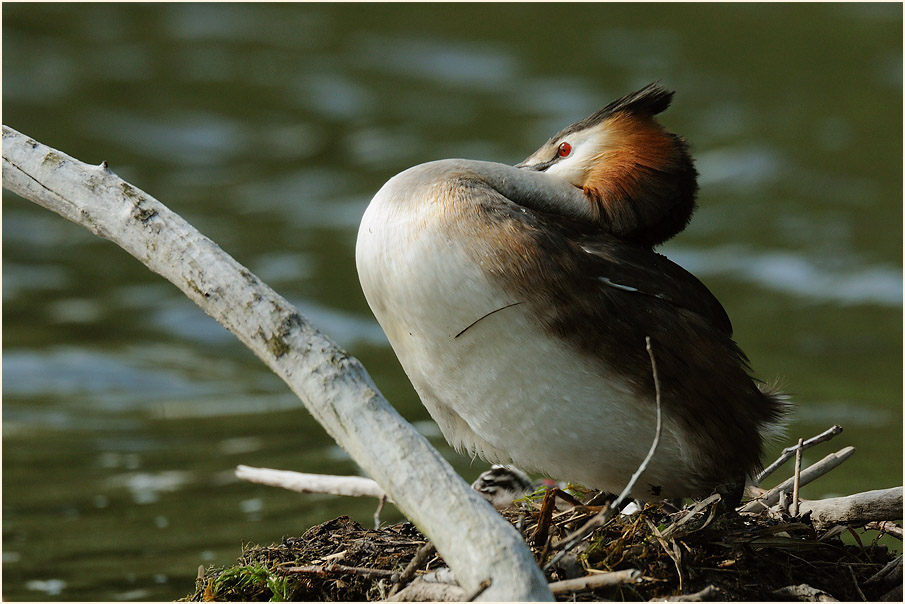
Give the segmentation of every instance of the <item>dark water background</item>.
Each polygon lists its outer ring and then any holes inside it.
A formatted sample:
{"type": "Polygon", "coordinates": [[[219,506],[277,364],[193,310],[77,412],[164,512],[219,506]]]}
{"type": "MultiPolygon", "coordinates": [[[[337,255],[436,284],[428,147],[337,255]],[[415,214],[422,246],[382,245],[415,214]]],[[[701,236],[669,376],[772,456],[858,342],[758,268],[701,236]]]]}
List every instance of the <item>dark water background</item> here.
{"type": "MultiPolygon", "coordinates": [[[[678,92],[663,122],[691,141],[701,174],[700,209],[688,230],[662,250],[709,285],[733,317],[737,337],[760,377],[782,380],[800,406],[783,445],[841,422],[844,435],[806,454],[806,463],[849,443],[859,450],[848,463],[806,490],[810,498],[892,486],[902,483],[902,6],[859,4],[421,5],[3,4],[3,122],[88,163],[107,161],[118,174],[166,203],[293,302],[316,324],[363,361],[390,401],[436,443],[468,481],[485,467],[450,452],[410,388],[360,293],[353,261],[356,226],[371,195],[392,175],[414,164],[449,156],[517,163],[562,126],[655,79],[678,92]]],[[[293,494],[237,482],[231,472],[238,463],[314,472],[353,474],[356,469],[278,379],[227,333],[180,294],[118,248],[7,192],[3,192],[3,599],[175,599],[191,591],[198,564],[230,564],[244,542],[270,543],[343,513],[369,523],[375,502],[293,494]]]]}

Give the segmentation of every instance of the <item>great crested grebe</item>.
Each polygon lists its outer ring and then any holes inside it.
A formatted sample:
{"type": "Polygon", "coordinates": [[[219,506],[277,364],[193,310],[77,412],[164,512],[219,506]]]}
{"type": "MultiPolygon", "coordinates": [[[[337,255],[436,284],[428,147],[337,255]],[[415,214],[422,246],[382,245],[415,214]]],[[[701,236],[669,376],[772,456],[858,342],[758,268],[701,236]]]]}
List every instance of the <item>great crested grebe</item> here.
{"type": "Polygon", "coordinates": [[[763,387],[750,376],[746,358],[731,337],[731,323],[721,304],[698,279],[651,248],[683,230],[695,209],[696,171],[684,139],[666,131],[653,117],[668,108],[673,93],[655,83],[611,103],[585,119],[563,129],[518,166],[458,159],[427,162],[397,174],[377,192],[363,216],[356,247],[356,261],[363,292],[411,382],[447,440],[460,452],[614,493],[621,492],[650,449],[656,426],[655,388],[644,338],[649,335],[656,355],[664,421],[658,448],[630,496],[640,499],[706,496],[715,490],[737,500],[748,477],[759,467],[764,435],[780,421],[785,404],[781,395],[763,387]]]}

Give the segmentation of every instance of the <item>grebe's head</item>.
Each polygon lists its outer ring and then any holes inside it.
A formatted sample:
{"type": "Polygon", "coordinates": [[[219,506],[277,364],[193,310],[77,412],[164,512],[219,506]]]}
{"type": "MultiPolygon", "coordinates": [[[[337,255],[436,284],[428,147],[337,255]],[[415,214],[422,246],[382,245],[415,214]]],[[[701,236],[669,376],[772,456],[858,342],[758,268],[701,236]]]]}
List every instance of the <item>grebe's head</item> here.
{"type": "Polygon", "coordinates": [[[697,174],[685,140],[665,130],[654,117],[669,107],[673,94],[655,83],[613,102],[586,118],[563,129],[516,167],[538,171],[561,178],[584,190],[593,216],[602,228],[621,238],[653,246],[667,240],[685,228],[694,210],[697,187],[697,174]]]}

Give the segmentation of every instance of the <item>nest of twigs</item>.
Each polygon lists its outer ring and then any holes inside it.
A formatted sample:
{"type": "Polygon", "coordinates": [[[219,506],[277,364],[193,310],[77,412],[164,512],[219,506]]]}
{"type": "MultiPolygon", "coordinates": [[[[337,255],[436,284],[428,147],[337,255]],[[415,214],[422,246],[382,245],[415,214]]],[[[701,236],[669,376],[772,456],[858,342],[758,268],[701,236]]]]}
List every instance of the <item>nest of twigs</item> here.
{"type": "MultiPolygon", "coordinates": [[[[557,502],[561,510],[541,491],[501,513],[521,532],[549,579],[556,598],[561,601],[591,601],[604,599],[642,601],[657,599],[761,601],[768,600],[852,601],[901,600],[901,557],[878,543],[878,533],[838,526],[819,531],[806,515],[795,519],[774,510],[754,515],[724,510],[718,496],[676,511],[666,504],[648,505],[633,515],[617,514],[563,554],[559,553],[571,534],[598,514],[600,508],[557,502]],[[854,537],[848,545],[841,538],[846,533],[854,537]]],[[[246,547],[236,566],[224,569],[209,569],[200,575],[191,601],[235,600],[258,601],[272,600],[362,601],[366,600],[466,598],[473,596],[455,587],[400,591],[404,584],[445,566],[424,537],[408,521],[371,531],[343,516],[275,545],[246,547]]]]}
{"type": "MultiPolygon", "coordinates": [[[[768,491],[750,486],[751,501],[733,509],[716,494],[678,510],[669,503],[649,504],[632,512],[620,506],[628,489],[614,501],[577,489],[543,488],[512,503],[500,513],[520,532],[549,581],[550,592],[560,601],[627,600],[726,601],[902,601],[902,556],[878,542],[885,532],[902,541],[902,527],[894,522],[902,518],[902,487],[884,489],[838,498],[807,502],[799,498],[799,488],[838,466],[855,451],[847,446],[802,469],[801,451],[831,439],[843,430],[835,426],[786,450],[753,480],[757,484],[794,456],[794,475],[768,491]]],[[[276,545],[245,547],[237,565],[224,569],[200,569],[195,592],[187,600],[300,601],[471,601],[489,586],[489,577],[476,591],[464,591],[426,538],[408,521],[369,531],[344,515],[276,545]]],[[[489,473],[511,471],[501,467],[489,473]]]]}

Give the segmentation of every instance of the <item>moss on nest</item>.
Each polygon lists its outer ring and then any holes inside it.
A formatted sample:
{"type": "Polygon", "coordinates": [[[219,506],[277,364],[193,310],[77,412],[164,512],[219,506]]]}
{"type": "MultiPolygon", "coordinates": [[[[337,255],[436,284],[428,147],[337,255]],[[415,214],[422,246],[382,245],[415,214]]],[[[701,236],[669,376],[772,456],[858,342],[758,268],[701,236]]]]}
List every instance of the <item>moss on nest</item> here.
{"type": "Polygon", "coordinates": [[[353,567],[401,571],[426,539],[408,522],[368,531],[345,515],[313,527],[299,537],[286,537],[281,543],[265,546],[245,545],[236,565],[223,569],[208,569],[196,583],[196,592],[184,600],[194,601],[368,601],[384,598],[389,589],[389,583],[362,576],[335,574],[324,576],[286,572],[293,567],[311,565],[327,565],[334,562],[353,567]]]}

